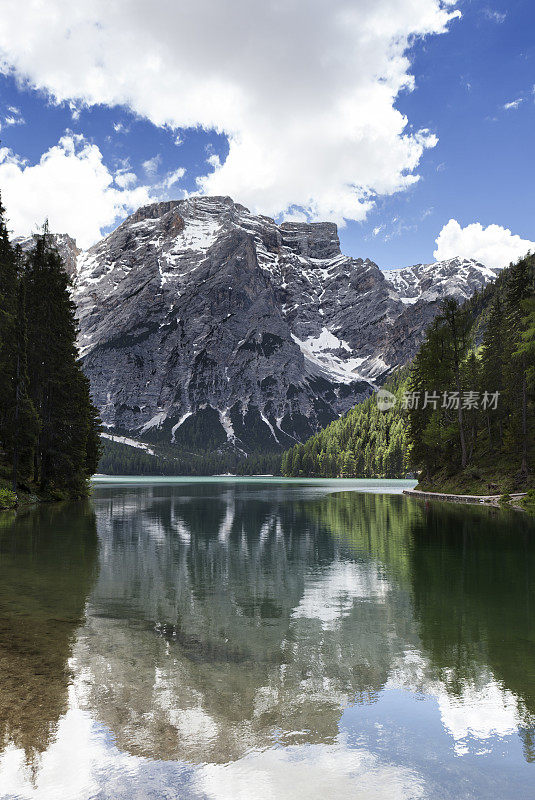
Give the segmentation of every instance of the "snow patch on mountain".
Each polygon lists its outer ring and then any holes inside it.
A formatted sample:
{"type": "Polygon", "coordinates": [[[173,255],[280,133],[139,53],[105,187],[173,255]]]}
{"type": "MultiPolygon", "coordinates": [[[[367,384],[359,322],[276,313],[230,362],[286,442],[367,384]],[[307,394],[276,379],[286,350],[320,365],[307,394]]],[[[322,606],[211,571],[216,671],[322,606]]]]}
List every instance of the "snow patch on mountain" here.
{"type": "Polygon", "coordinates": [[[473,293],[474,289],[495,279],[501,270],[494,268],[490,268],[473,259],[452,258],[447,260],[424,264],[417,264],[409,267],[384,271],[385,278],[395,290],[402,303],[409,304],[415,303],[422,299],[430,301],[448,296],[452,296],[460,300],[468,299],[473,293]]]}
{"type": "Polygon", "coordinates": [[[292,337],[311,366],[314,373],[315,367],[337,382],[350,383],[357,380],[365,380],[356,370],[364,362],[364,358],[354,358],[342,359],[336,352],[345,351],[352,352],[349,346],[324,327],[318,337],[310,337],[303,341],[292,333],[292,337]]]}
{"type": "Polygon", "coordinates": [[[132,447],[140,449],[146,451],[150,455],[154,456],[155,454],[154,450],[150,446],[143,442],[127,437],[101,432],[100,436],[103,438],[132,447]]]}

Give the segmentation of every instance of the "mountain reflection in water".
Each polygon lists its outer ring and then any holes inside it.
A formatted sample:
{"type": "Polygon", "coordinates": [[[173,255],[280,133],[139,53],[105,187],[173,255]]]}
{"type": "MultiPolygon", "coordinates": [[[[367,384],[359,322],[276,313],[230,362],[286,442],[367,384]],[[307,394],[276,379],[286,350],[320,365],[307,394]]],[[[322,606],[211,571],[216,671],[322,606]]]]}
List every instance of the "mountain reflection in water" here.
{"type": "Polygon", "coordinates": [[[0,729],[5,747],[0,758],[0,798],[172,797],[243,798],[452,798],[531,797],[535,755],[535,635],[531,617],[535,591],[535,528],[526,517],[492,509],[422,504],[399,495],[337,490],[336,484],[207,482],[200,480],[174,484],[98,487],[90,504],[72,503],[0,517],[0,729]]]}

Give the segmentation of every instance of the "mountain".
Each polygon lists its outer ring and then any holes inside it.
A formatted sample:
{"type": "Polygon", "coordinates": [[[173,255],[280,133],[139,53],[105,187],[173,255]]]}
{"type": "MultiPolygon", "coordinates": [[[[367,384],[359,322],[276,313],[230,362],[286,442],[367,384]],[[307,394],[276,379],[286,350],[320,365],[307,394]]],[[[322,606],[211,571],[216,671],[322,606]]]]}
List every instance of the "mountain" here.
{"type": "Polygon", "coordinates": [[[218,451],[226,448],[247,453],[285,448],[317,431],[370,394],[392,369],[413,357],[443,296],[468,296],[498,274],[473,261],[453,260],[383,272],[373,261],[342,256],[336,225],[329,223],[276,223],[270,218],[253,214],[227,197],[201,197],[156,203],[139,209],[101,242],[78,255],[74,297],[78,308],[81,352],[94,397],[110,433],[169,449],[218,451]]]}
{"type": "Polygon", "coordinates": [[[427,302],[432,302],[448,297],[454,297],[460,303],[472,296],[476,290],[481,288],[482,282],[493,281],[499,273],[500,269],[488,268],[473,259],[462,259],[457,257],[447,260],[385,271],[385,277],[393,286],[399,294],[401,301],[406,304],[412,304],[420,300],[427,302]]]}
{"type": "MultiPolygon", "coordinates": [[[[77,246],[75,240],[67,234],[51,234],[52,240],[60,255],[64,265],[65,270],[71,279],[75,279],[77,268],[77,260],[82,252],[77,246]]],[[[13,239],[13,244],[20,246],[23,252],[27,252],[35,246],[36,242],[36,235],[32,235],[25,237],[17,237],[13,239]]]]}

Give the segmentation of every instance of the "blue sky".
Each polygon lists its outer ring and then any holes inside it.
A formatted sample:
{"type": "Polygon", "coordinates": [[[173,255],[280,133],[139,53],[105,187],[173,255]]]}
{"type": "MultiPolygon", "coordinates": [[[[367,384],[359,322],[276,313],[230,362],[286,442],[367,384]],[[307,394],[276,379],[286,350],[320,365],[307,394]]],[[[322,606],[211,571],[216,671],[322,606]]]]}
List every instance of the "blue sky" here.
{"type": "Polygon", "coordinates": [[[358,248],[362,241],[369,245],[372,258],[385,266],[432,259],[435,238],[444,224],[454,217],[463,226],[477,221],[484,225],[499,224],[528,240],[535,237],[535,202],[529,188],[535,180],[535,160],[532,150],[535,119],[535,4],[525,0],[502,1],[489,4],[476,2],[461,3],[463,18],[452,24],[449,33],[416,45],[411,55],[417,88],[413,93],[401,95],[397,105],[416,128],[428,127],[439,136],[438,146],[426,152],[420,168],[421,181],[412,189],[381,202],[377,211],[369,215],[365,232],[352,225],[344,237],[347,248],[358,248]],[[385,225],[382,235],[370,238],[370,229],[385,225]],[[520,99],[521,104],[507,109],[503,106],[520,99]]]}
{"type": "MultiPolygon", "coordinates": [[[[199,35],[199,47],[216,50],[213,67],[203,58],[188,71],[195,56],[186,52],[183,63],[175,58],[173,21],[167,30],[143,19],[137,0],[117,2],[123,8],[107,19],[106,4],[87,2],[89,32],[76,21],[48,29],[31,2],[27,37],[14,33],[19,14],[17,4],[6,3],[6,17],[13,16],[13,31],[0,41],[3,70],[0,80],[1,147],[0,185],[15,234],[50,215],[52,226],[74,233],[86,245],[95,239],[95,230],[108,231],[139,202],[205,191],[231,194],[237,200],[273,215],[285,210],[298,218],[347,220],[340,232],[344,253],[371,258],[384,268],[432,260],[437,238],[451,218],[458,222],[442,236],[438,257],[460,254],[497,262],[521,255],[535,237],[532,145],[535,108],[535,6],[528,0],[466,1],[417,0],[415,16],[405,23],[407,0],[376,0],[385,17],[370,16],[365,0],[333,0],[332,11],[355,17],[355,32],[369,25],[367,39],[345,35],[339,24],[329,29],[328,5],[312,0],[305,34],[319,45],[303,48],[292,62],[295,37],[286,41],[278,31],[293,24],[292,17],[278,19],[276,2],[262,21],[251,14],[250,50],[232,55],[243,43],[239,29],[247,7],[242,0],[230,0],[235,24],[227,32],[192,26],[189,39],[199,35]],[[132,38],[143,36],[147,62],[135,85],[118,76],[123,68],[134,75],[140,57],[126,44],[118,59],[95,54],[95,29],[110,27],[109,43],[127,19],[132,38]],[[354,86],[376,53],[381,54],[356,93],[354,86]],[[394,10],[400,11],[390,36],[384,29],[394,10]],[[341,134],[336,125],[336,109],[352,107],[341,114],[341,134]],[[346,185],[366,184],[353,198],[346,185]],[[29,173],[45,156],[49,167],[29,173]],[[261,21],[266,29],[265,37],[254,41],[261,21]],[[412,92],[403,86],[407,76],[415,77],[412,92]],[[368,116],[371,129],[355,131],[368,116]],[[73,36],[80,36],[75,50],[68,50],[73,36]],[[393,97],[392,103],[383,96],[386,84],[393,97]],[[321,52],[323,31],[330,49],[321,52]],[[407,175],[419,175],[419,181],[404,180],[407,175]],[[402,130],[399,112],[408,119],[402,130]],[[42,44],[48,38],[55,51],[42,44]],[[432,12],[433,22],[421,21],[432,12]],[[147,80],[143,92],[135,87],[147,80]]],[[[192,20],[176,16],[177,51],[189,44],[179,39],[192,20]]],[[[210,10],[208,0],[200,3],[199,23],[210,10]]],[[[57,0],[58,11],[69,7],[57,0]]]]}

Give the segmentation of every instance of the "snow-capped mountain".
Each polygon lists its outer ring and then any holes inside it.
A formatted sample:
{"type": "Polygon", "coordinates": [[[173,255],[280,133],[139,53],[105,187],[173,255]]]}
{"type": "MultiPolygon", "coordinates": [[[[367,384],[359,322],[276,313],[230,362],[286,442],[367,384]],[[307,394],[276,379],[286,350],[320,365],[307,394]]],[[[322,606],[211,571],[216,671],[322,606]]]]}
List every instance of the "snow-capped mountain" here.
{"type": "Polygon", "coordinates": [[[367,396],[381,377],[413,356],[443,296],[465,297],[497,275],[476,262],[455,260],[383,272],[371,261],[342,256],[335,224],[276,223],[270,218],[255,215],[226,197],[201,197],[153,204],[138,210],[105,239],[78,256],[75,289],[80,325],[80,348],[95,400],[108,429],[133,441],[181,446],[186,449],[216,449],[230,444],[242,451],[283,448],[311,434],[367,396]]]}
{"type": "Polygon", "coordinates": [[[446,297],[453,297],[461,302],[470,297],[476,289],[481,288],[483,278],[485,282],[495,280],[500,270],[495,268],[488,268],[473,259],[462,259],[457,257],[447,260],[425,264],[419,264],[404,268],[389,270],[385,272],[385,277],[394,287],[403,303],[411,304],[420,300],[431,302],[446,297]]]}

